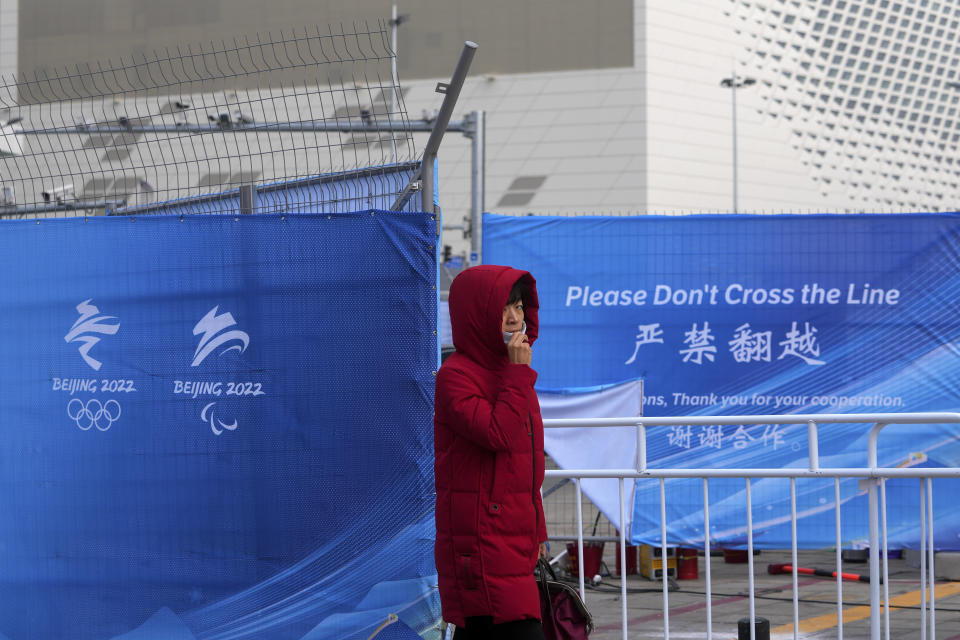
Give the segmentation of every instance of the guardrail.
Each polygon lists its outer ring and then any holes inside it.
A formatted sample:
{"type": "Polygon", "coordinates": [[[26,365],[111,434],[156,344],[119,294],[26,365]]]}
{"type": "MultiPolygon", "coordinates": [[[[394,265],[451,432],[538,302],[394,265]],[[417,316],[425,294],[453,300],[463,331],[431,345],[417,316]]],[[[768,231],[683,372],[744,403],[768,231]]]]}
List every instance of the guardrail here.
{"type": "MultiPolygon", "coordinates": [[[[879,467],[877,456],[877,445],[881,429],[891,424],[933,424],[960,423],[960,413],[929,412],[922,413],[814,414],[713,416],[691,416],[647,418],[544,419],[544,428],[599,428],[632,426],[637,428],[637,466],[629,469],[579,469],[547,470],[547,477],[571,478],[575,483],[577,491],[579,586],[581,596],[587,598],[584,584],[581,480],[585,478],[615,478],[619,480],[620,548],[626,550],[624,480],[641,478],[660,479],[661,557],[667,558],[667,542],[665,500],[665,480],[671,478],[701,478],[703,483],[704,523],[704,552],[710,558],[709,482],[710,478],[744,478],[747,516],[749,612],[750,620],[755,620],[755,605],[751,478],[789,478],[792,540],[793,618],[794,638],[799,638],[796,485],[797,478],[834,478],[838,630],[842,639],[841,525],[839,479],[852,477],[873,479],[868,488],[871,640],[881,640],[881,582],[883,589],[883,627],[886,638],[890,639],[886,507],[886,479],[910,477],[925,479],[921,486],[921,640],[935,637],[933,514],[932,478],[960,477],[960,467],[934,468],[913,467],[903,468],[879,467]],[[748,468],[692,469],[652,468],[647,465],[647,428],[692,425],[748,425],[753,424],[807,424],[808,468],[748,468]],[[862,467],[824,468],[819,464],[818,430],[821,425],[838,423],[871,424],[867,447],[867,465],[862,467]],[[883,553],[882,581],[877,579],[881,574],[881,548],[883,553]]],[[[620,553],[622,639],[628,639],[626,568],[626,553],[620,553]]],[[[706,599],[706,638],[712,638],[711,582],[710,563],[705,562],[706,599]]],[[[664,638],[669,638],[669,604],[667,571],[662,571],[664,638]]],[[[750,638],[755,640],[755,626],[750,624],[750,638]]]]}

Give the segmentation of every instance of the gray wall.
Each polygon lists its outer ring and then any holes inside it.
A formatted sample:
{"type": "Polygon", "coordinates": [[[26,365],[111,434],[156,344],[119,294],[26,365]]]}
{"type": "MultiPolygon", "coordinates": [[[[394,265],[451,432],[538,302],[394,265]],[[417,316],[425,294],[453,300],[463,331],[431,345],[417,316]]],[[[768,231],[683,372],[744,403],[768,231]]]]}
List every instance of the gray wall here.
{"type": "MultiPolygon", "coordinates": [[[[27,0],[20,2],[19,70],[30,75],[35,70],[48,72],[81,62],[101,62],[146,55],[170,46],[203,43],[264,32],[279,33],[297,28],[344,24],[347,30],[356,22],[390,18],[391,0],[316,1],[312,0],[27,0]]],[[[410,20],[401,26],[398,47],[400,80],[448,76],[464,40],[476,40],[482,47],[473,67],[473,73],[515,73],[633,66],[633,0],[399,0],[400,14],[409,14],[410,20]]]]}

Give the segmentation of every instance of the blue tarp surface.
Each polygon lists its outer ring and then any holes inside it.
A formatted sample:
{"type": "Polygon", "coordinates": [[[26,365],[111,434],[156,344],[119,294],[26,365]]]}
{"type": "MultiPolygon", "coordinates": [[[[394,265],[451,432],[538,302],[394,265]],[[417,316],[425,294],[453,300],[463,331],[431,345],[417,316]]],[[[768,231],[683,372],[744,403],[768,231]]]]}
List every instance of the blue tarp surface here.
{"type": "MultiPolygon", "coordinates": [[[[644,378],[644,413],[651,416],[940,411],[960,410],[960,214],[844,215],[565,217],[484,216],[484,262],[531,270],[539,283],[541,331],[534,355],[540,386],[556,388],[602,385],[637,377],[644,378]]],[[[807,467],[807,425],[663,427],[648,432],[648,457],[653,467],[807,467]]],[[[879,463],[889,466],[960,466],[960,430],[956,425],[888,426],[880,437],[879,463]]],[[[761,548],[790,546],[788,480],[755,480],[752,486],[755,541],[761,548]]],[[[801,545],[816,548],[834,544],[834,480],[798,480],[801,545]]],[[[746,543],[744,480],[711,481],[711,537],[729,547],[746,543]]],[[[698,542],[704,540],[701,481],[669,480],[668,488],[668,536],[671,542],[698,542]]],[[[888,516],[893,546],[919,546],[920,480],[889,481],[888,516]]],[[[868,425],[829,425],[820,429],[821,467],[865,466],[868,425]]],[[[955,481],[934,482],[937,546],[960,549],[960,504],[951,498],[960,488],[955,481]]],[[[659,542],[659,483],[641,480],[636,485],[632,537],[635,542],[659,542]]],[[[841,481],[844,545],[863,545],[867,531],[865,487],[851,479],[841,481]]]]}
{"type": "Polygon", "coordinates": [[[426,630],[439,616],[433,561],[432,415],[433,373],[437,369],[436,224],[429,214],[370,210],[348,213],[151,216],[4,222],[0,231],[0,268],[6,277],[0,294],[0,425],[4,441],[0,456],[0,637],[20,639],[366,638],[393,613],[401,621],[389,633],[426,630]]]}

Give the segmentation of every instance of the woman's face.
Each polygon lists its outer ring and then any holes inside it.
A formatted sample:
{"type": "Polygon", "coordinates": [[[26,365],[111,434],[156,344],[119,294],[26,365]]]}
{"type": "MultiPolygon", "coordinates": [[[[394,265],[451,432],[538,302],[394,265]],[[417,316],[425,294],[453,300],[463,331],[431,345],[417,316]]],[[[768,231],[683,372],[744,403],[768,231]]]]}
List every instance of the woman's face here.
{"type": "Polygon", "coordinates": [[[513,333],[519,331],[522,327],[524,319],[524,309],[522,299],[508,304],[504,307],[502,319],[502,332],[509,333],[513,333]]]}

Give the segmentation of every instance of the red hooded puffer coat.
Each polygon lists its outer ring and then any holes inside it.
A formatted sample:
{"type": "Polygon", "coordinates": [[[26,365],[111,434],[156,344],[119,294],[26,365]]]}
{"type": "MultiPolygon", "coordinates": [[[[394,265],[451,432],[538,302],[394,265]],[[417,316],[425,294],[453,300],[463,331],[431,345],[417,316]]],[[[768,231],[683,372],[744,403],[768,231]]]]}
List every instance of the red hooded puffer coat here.
{"type": "Polygon", "coordinates": [[[455,352],[445,361],[436,378],[435,421],[436,546],[435,553],[443,618],[461,627],[469,616],[492,616],[495,624],[527,618],[540,619],[539,592],[533,575],[539,544],[547,539],[540,490],[544,475],[543,427],[534,386],[537,375],[529,366],[510,363],[501,328],[503,311],[514,283],[523,279],[529,294],[524,298],[526,333],[532,345],[538,334],[538,305],[534,278],[529,273],[503,266],[485,265],[466,269],[452,282],[449,304],[455,352]]]}

